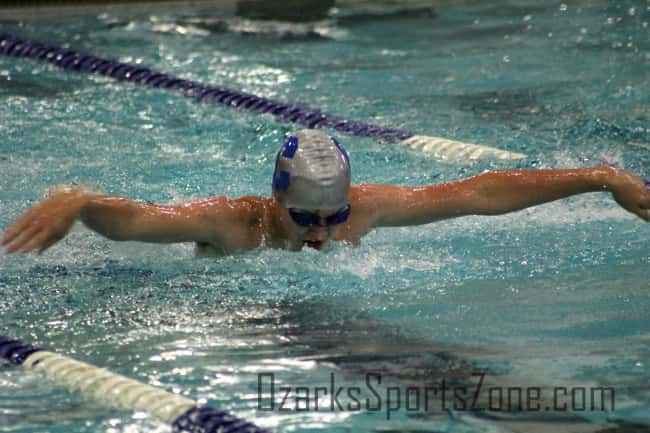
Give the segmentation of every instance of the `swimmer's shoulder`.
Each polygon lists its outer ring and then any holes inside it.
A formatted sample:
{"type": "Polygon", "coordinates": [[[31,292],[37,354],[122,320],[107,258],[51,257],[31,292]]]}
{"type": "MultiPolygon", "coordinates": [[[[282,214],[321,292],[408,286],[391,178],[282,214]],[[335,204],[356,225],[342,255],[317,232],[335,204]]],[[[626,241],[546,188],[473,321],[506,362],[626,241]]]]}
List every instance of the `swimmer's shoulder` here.
{"type": "Polygon", "coordinates": [[[214,197],[213,200],[219,201],[217,218],[224,217],[225,223],[233,229],[233,234],[239,230],[243,230],[253,236],[260,236],[259,230],[262,230],[265,221],[269,219],[273,199],[268,197],[250,196],[244,196],[236,198],[214,197]],[[223,215],[225,211],[227,216],[223,215]]]}
{"type": "MultiPolygon", "coordinates": [[[[357,185],[352,185],[349,192],[349,200],[351,208],[350,220],[348,221],[349,231],[351,235],[355,235],[359,238],[368,232],[372,227],[378,208],[378,203],[377,199],[382,185],[370,184],[361,184],[357,185]]],[[[353,243],[359,243],[357,238],[353,243]]]]}
{"type": "Polygon", "coordinates": [[[360,184],[356,185],[352,185],[350,189],[349,196],[350,203],[353,211],[362,212],[369,212],[377,207],[377,199],[385,194],[386,194],[385,185],[373,184],[360,184]]]}
{"type": "Polygon", "coordinates": [[[195,203],[203,205],[217,216],[220,217],[229,216],[241,222],[248,221],[248,219],[254,219],[258,218],[268,206],[270,200],[269,198],[254,196],[244,196],[236,198],[230,198],[223,196],[214,196],[195,202],[195,203]]]}
{"type": "Polygon", "coordinates": [[[213,242],[195,242],[195,256],[221,256],[251,249],[260,245],[263,233],[261,222],[268,207],[270,199],[253,196],[245,196],[232,199],[225,197],[213,197],[206,199],[206,203],[215,206],[215,224],[228,228],[220,233],[213,242]],[[224,217],[226,221],[217,221],[224,217]]]}
{"type": "Polygon", "coordinates": [[[243,196],[241,197],[229,200],[230,205],[236,210],[236,214],[240,219],[240,221],[250,225],[257,225],[263,219],[266,212],[269,208],[272,198],[253,196],[243,196]]]}
{"type": "Polygon", "coordinates": [[[374,184],[360,184],[351,186],[349,195],[351,208],[351,219],[366,232],[372,228],[379,226],[383,215],[390,214],[403,207],[405,190],[404,188],[392,185],[374,184]]]}

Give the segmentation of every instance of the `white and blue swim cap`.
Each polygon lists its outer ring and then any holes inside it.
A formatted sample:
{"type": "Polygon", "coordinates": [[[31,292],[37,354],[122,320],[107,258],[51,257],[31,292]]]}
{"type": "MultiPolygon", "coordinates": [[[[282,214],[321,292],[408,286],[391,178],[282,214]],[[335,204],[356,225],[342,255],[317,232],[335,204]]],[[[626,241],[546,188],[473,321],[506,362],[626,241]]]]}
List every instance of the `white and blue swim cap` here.
{"type": "Polygon", "coordinates": [[[308,129],[297,132],[289,137],[277,155],[273,180],[273,194],[282,205],[288,208],[311,209],[340,209],[349,204],[348,197],[351,180],[351,172],[347,153],[337,140],[320,130],[308,129]]]}

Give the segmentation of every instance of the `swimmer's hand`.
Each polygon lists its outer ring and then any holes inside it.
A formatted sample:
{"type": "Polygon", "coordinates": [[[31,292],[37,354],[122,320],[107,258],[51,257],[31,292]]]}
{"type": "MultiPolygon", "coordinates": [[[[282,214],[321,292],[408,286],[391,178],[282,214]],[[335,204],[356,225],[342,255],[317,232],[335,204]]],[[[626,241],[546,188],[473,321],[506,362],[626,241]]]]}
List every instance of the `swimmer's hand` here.
{"type": "Polygon", "coordinates": [[[619,205],[628,211],[638,216],[645,221],[650,222],[650,190],[642,179],[635,175],[621,170],[616,170],[610,177],[607,187],[612,193],[614,198],[619,205]]]}
{"type": "Polygon", "coordinates": [[[49,197],[32,207],[5,231],[0,244],[6,247],[6,253],[22,252],[26,253],[35,250],[40,254],[66,236],[80,213],[82,207],[88,201],[90,196],[79,189],[71,187],[52,187],[49,192],[49,197]]]}

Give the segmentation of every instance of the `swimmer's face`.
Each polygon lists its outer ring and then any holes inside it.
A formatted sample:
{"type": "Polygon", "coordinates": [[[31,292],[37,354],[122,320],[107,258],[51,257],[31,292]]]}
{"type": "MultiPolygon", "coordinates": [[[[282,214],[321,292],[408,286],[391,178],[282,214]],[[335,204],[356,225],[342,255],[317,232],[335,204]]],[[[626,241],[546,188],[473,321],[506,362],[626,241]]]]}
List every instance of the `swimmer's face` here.
{"type": "Polygon", "coordinates": [[[299,250],[306,246],[317,250],[321,250],[331,238],[333,233],[337,227],[347,221],[350,211],[350,206],[339,209],[311,209],[285,208],[290,226],[290,244],[291,249],[299,250]]]}

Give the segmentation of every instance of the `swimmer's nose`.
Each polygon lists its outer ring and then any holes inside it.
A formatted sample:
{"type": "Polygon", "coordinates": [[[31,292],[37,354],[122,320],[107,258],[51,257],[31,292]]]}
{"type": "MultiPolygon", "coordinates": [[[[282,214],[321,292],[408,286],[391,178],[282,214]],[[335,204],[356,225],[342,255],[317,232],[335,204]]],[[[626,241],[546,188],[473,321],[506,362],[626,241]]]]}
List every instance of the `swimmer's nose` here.
{"type": "Polygon", "coordinates": [[[327,227],[317,226],[311,226],[308,232],[308,236],[309,236],[311,240],[320,241],[324,241],[327,237],[328,232],[328,228],[327,227]]]}

